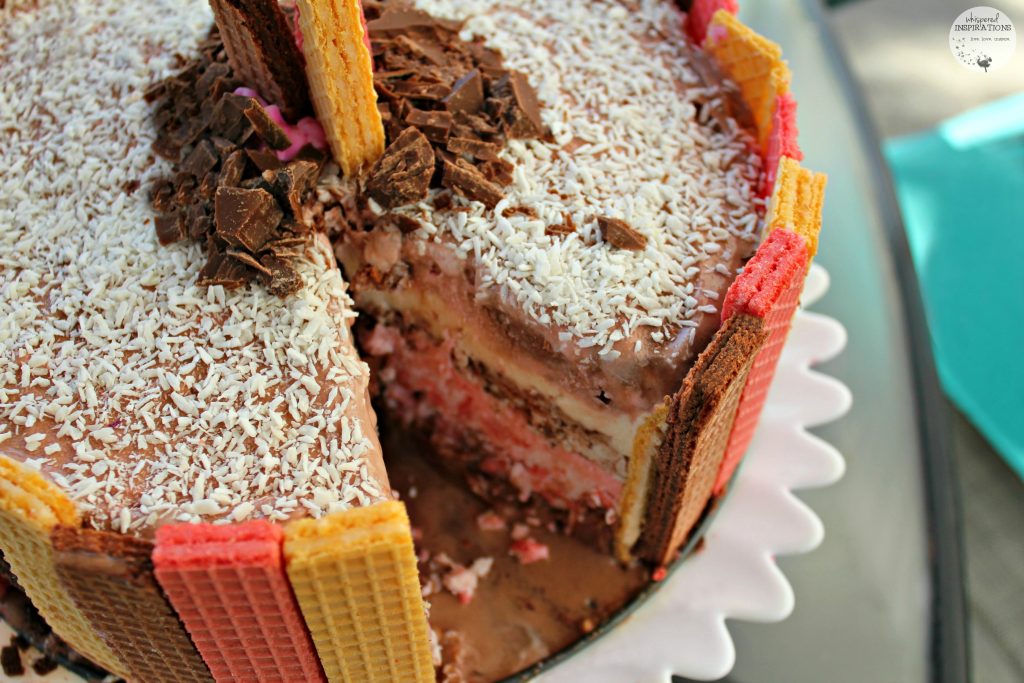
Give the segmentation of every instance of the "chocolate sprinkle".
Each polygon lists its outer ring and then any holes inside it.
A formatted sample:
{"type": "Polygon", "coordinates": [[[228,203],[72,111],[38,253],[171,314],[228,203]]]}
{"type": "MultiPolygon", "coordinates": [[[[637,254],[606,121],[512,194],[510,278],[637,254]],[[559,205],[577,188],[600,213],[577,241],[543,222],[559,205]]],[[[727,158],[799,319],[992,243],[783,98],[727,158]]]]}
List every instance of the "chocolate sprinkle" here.
{"type": "Polygon", "coordinates": [[[617,248],[635,251],[644,249],[647,244],[647,238],[621,219],[599,216],[597,219],[604,241],[617,248]]]}
{"type": "Polygon", "coordinates": [[[434,152],[427,138],[417,128],[411,127],[405,129],[386,149],[371,171],[365,187],[366,194],[384,208],[389,209],[419,201],[427,196],[432,175],[434,171],[434,152]]]}

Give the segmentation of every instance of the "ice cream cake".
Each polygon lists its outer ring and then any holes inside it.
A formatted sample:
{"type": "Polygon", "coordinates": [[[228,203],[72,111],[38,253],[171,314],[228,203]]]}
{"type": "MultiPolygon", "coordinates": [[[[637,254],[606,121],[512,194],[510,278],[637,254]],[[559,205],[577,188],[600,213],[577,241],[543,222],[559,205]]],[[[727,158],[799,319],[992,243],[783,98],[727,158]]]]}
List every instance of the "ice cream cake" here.
{"type": "MultiPolygon", "coordinates": [[[[824,178],[801,167],[789,73],[777,47],[737,22],[733,1],[697,0],[689,12],[666,0],[391,0],[210,1],[16,0],[0,8],[5,143],[0,152],[0,495],[0,546],[11,578],[57,636],[100,668],[133,681],[429,681],[452,670],[429,627],[409,518],[389,483],[371,393],[390,428],[420,435],[436,463],[507,513],[585,539],[623,564],[660,568],[672,560],[729,479],[751,438],[818,237],[824,178]]],[[[547,550],[521,536],[514,551],[523,563],[543,561],[547,550]]]]}

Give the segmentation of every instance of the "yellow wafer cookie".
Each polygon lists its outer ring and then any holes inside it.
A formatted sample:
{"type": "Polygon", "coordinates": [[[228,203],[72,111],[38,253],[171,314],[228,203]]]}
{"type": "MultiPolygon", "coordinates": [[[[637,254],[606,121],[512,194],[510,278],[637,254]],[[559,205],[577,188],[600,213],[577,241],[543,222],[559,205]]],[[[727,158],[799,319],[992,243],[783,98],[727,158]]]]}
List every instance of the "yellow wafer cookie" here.
{"type": "Polygon", "coordinates": [[[101,640],[59,581],[55,567],[50,532],[57,524],[79,526],[80,518],[74,505],[65,494],[48,482],[38,473],[4,456],[0,456],[0,549],[30,600],[53,630],[76,650],[113,673],[123,677],[127,672],[124,666],[101,640]]]}
{"type": "Polygon", "coordinates": [[[329,681],[350,683],[433,682],[435,677],[430,651],[427,622],[421,595],[409,521],[403,504],[395,501],[386,501],[334,514],[319,520],[299,520],[286,526],[284,547],[287,573],[329,681]]]}
{"type": "Polygon", "coordinates": [[[732,14],[724,10],[717,10],[709,24],[703,48],[714,57],[719,66],[737,85],[754,118],[759,144],[762,151],[766,151],[772,128],[772,118],[776,97],[789,91],[790,73],[788,67],[781,57],[781,48],[775,43],[759,35],[743,24],[732,14]]]}
{"type": "Polygon", "coordinates": [[[787,228],[802,236],[806,241],[809,261],[816,254],[822,219],[822,209],[827,178],[825,174],[813,172],[800,166],[799,162],[789,157],[782,157],[779,162],[777,176],[766,216],[765,237],[776,229],[787,228]]]}
{"type": "Polygon", "coordinates": [[[319,121],[323,126],[334,157],[346,176],[351,176],[373,163],[384,151],[384,129],[376,104],[377,98],[373,83],[373,67],[359,0],[299,0],[300,20],[307,74],[311,96],[319,121]]]}

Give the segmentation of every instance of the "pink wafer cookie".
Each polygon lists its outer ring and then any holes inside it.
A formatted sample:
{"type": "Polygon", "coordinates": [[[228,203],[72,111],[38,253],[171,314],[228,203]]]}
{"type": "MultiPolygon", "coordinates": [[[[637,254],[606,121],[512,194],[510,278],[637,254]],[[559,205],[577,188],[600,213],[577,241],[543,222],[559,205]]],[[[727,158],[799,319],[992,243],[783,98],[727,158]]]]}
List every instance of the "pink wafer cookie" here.
{"type": "Polygon", "coordinates": [[[737,0],[694,0],[691,4],[685,20],[685,29],[697,45],[702,44],[706,35],[708,25],[715,12],[720,9],[724,10],[732,14],[736,14],[739,8],[737,0]]]}
{"type": "Polygon", "coordinates": [[[796,119],[797,103],[789,92],[777,95],[772,120],[772,128],[768,141],[768,145],[765,155],[764,171],[760,193],[763,198],[771,195],[777,174],[779,161],[783,156],[799,161],[803,159],[803,154],[798,145],[798,131],[796,119]]]}
{"type": "Polygon", "coordinates": [[[281,547],[283,535],[279,527],[265,520],[233,525],[183,524],[161,527],[157,532],[154,560],[156,577],[182,620],[215,679],[218,683],[245,680],[267,682],[326,681],[318,658],[284,570],[281,547]]]}
{"type": "Polygon", "coordinates": [[[736,313],[763,319],[768,337],[755,358],[742,393],[724,457],[713,490],[717,494],[723,491],[747,449],[755,431],[799,299],[808,265],[807,249],[804,238],[792,231],[782,229],[771,232],[728,290],[723,305],[723,322],[736,313]]]}

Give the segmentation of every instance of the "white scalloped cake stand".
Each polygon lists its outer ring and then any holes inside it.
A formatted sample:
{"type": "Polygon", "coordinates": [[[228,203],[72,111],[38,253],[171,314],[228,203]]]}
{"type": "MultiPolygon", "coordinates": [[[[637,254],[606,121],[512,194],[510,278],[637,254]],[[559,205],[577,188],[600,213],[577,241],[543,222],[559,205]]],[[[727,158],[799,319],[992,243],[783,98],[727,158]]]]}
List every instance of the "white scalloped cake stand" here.
{"type": "MultiPolygon", "coordinates": [[[[846,330],[831,318],[800,309],[795,316],[756,435],[724,503],[707,530],[703,548],[678,566],[655,593],[619,626],[535,680],[539,683],[669,683],[672,674],[703,680],[723,678],[733,668],[735,652],[725,619],[767,622],[781,621],[791,613],[795,602],[792,589],[773,557],[810,552],[822,542],[824,529],[816,515],[792,491],[835,483],[844,473],[844,460],[834,448],[806,430],[837,419],[849,409],[852,397],[844,384],[809,367],[836,356],[846,344],[846,330]]],[[[828,288],[828,272],[814,264],[809,274],[801,301],[806,306],[818,300],[828,288]]]]}
{"type": "MultiPolygon", "coordinates": [[[[766,622],[779,621],[789,616],[795,603],[792,589],[774,561],[774,556],[807,553],[821,543],[824,531],[818,516],[792,494],[794,490],[831,485],[843,475],[844,463],[838,451],[806,430],[839,418],[850,406],[851,396],[844,384],[809,368],[838,354],[847,342],[844,328],[832,318],[802,310],[796,314],[758,430],[728,496],[706,532],[704,548],[680,564],[650,598],[610,632],[538,678],[538,683],[667,683],[673,674],[710,681],[724,676],[733,668],[735,650],[725,622],[727,618],[766,622]]],[[[819,299],[829,287],[827,271],[815,264],[809,274],[802,299],[805,306],[819,299]]],[[[20,682],[78,683],[82,680],[66,671],[57,671],[42,679],[29,672],[20,682]]],[[[7,644],[11,629],[0,622],[0,643],[7,644]]]]}

